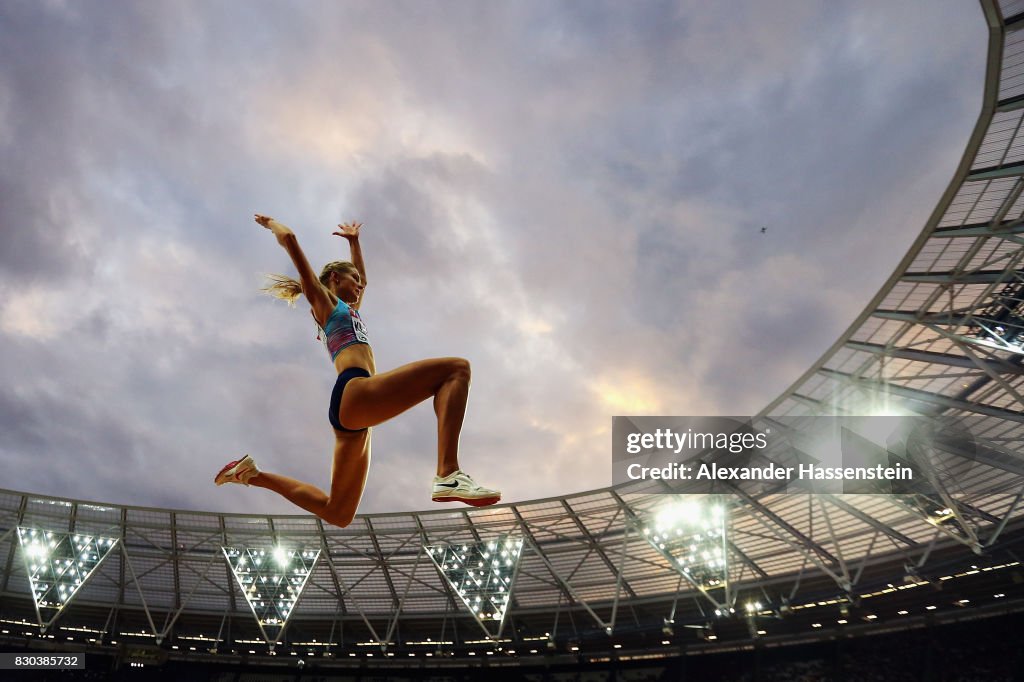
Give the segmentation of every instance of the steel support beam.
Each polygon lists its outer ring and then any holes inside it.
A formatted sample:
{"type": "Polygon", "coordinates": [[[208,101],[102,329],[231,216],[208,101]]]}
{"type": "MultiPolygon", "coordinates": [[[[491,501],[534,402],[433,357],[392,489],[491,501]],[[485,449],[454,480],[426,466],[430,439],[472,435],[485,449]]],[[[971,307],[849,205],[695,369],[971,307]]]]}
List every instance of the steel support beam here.
{"type": "MultiPolygon", "coordinates": [[[[937,272],[907,272],[900,277],[900,281],[915,283],[929,283],[949,285],[956,284],[985,284],[1000,283],[1008,279],[1006,270],[997,271],[986,271],[964,272],[955,271],[937,272]]],[[[1020,276],[1018,272],[1015,271],[1011,274],[1020,276]]]]}
{"type": "Polygon", "coordinates": [[[978,369],[987,368],[1000,374],[1024,375],[1024,366],[1003,361],[981,358],[974,359],[970,357],[905,348],[891,348],[878,344],[874,344],[855,341],[849,341],[845,344],[850,349],[895,359],[899,359],[930,364],[940,364],[946,366],[967,369],[978,369]]]}
{"type": "MultiPolygon", "coordinates": [[[[1012,235],[1019,235],[1024,233],[1024,222],[1016,219],[1011,221],[998,221],[970,224],[954,227],[936,228],[931,237],[948,238],[1002,237],[1012,235]]],[[[1021,106],[1024,106],[1024,94],[1020,98],[1021,106]]]]}
{"type": "MultiPolygon", "coordinates": [[[[459,607],[453,592],[447,580],[442,578],[441,582],[448,598],[450,610],[457,613],[459,607]]],[[[417,529],[420,535],[421,544],[425,547],[431,544],[427,536],[426,531],[419,516],[417,514],[414,518],[417,529]]]]}
{"type": "Polygon", "coordinates": [[[1003,26],[1007,33],[1013,32],[1024,28],[1024,11],[1004,19],[1003,26]]]}
{"type": "MultiPolygon", "coordinates": [[[[5,571],[2,585],[0,585],[0,593],[7,593],[9,581],[12,571],[13,563],[15,554],[19,547],[19,540],[16,535],[12,539],[12,545],[6,561],[5,571]]],[[[27,495],[22,495],[19,504],[18,511],[13,528],[15,529],[23,524],[27,506],[27,495]]]]}
{"type": "Polygon", "coordinates": [[[387,562],[383,554],[371,521],[369,517],[364,517],[365,523],[377,557],[377,565],[381,570],[392,596],[393,605],[396,609],[400,601],[389,571],[387,566],[387,562]]]}
{"type": "Polygon", "coordinates": [[[952,326],[964,326],[971,323],[973,316],[960,312],[921,313],[904,311],[879,309],[872,311],[871,315],[878,318],[914,324],[924,324],[952,326]]]}
{"type": "MultiPolygon", "coordinates": [[[[344,591],[339,599],[346,598],[350,598],[357,612],[377,644],[386,647],[386,642],[382,640],[371,623],[352,593],[352,589],[348,586],[343,577],[339,575],[337,569],[329,552],[325,552],[324,556],[330,570],[335,577],[336,581],[344,591]]],[[[358,581],[356,585],[367,577],[365,576],[358,581]]]]}
{"type": "Polygon", "coordinates": [[[915,547],[918,543],[896,530],[880,522],[876,519],[840,499],[839,497],[831,494],[825,494],[824,497],[831,503],[840,509],[889,537],[909,547],[915,547]]]}
{"type": "MultiPolygon", "coordinates": [[[[563,594],[570,604],[579,603],[597,623],[606,630],[612,625],[603,621],[593,610],[586,601],[577,595],[570,585],[561,577],[539,545],[518,509],[513,506],[512,510],[524,535],[529,540],[529,544],[547,568],[560,587],[563,594]]],[[[519,560],[522,561],[522,555],[519,560]]]]}
{"type": "Polygon", "coordinates": [[[902,386],[891,382],[881,383],[876,381],[863,379],[852,375],[822,367],[818,369],[819,373],[851,384],[872,392],[886,392],[902,398],[927,404],[940,408],[960,410],[999,418],[1017,422],[1024,423],[1024,413],[1012,411],[930,393],[902,386]]]}
{"type": "Polygon", "coordinates": [[[1024,175],[1024,162],[1015,162],[1012,163],[973,170],[966,175],[965,182],[979,181],[1011,177],[1018,177],[1024,175]]]}
{"type": "MultiPolygon", "coordinates": [[[[347,608],[342,597],[343,591],[341,586],[334,571],[329,571],[342,616],[347,615],[347,608]]],[[[324,557],[328,557],[330,553],[329,547],[323,521],[317,516],[316,522],[319,533],[319,539],[321,548],[321,552],[324,557]]]]}
{"type": "Polygon", "coordinates": [[[1010,507],[997,527],[992,533],[985,544],[986,547],[991,547],[996,541],[1015,512],[1024,496],[1024,488],[1022,488],[1013,501],[1010,507]]]}
{"type": "Polygon", "coordinates": [[[577,527],[586,538],[592,550],[596,552],[607,568],[611,571],[613,575],[617,575],[617,579],[621,580],[623,589],[628,593],[630,597],[636,597],[636,594],[630,586],[621,576],[621,575],[603,549],[590,532],[566,499],[562,499],[562,504],[577,527]]]}
{"type": "MultiPolygon", "coordinates": [[[[174,608],[180,613],[182,607],[181,590],[178,543],[177,536],[177,513],[173,511],[170,514],[170,522],[171,548],[173,571],[174,608]]],[[[165,635],[169,628],[165,628],[164,633],[165,635]]]]}
{"type": "MultiPolygon", "coordinates": [[[[778,525],[774,519],[784,522],[771,512],[748,496],[746,497],[754,502],[761,514],[752,514],[754,519],[782,542],[791,546],[799,551],[805,560],[814,564],[835,581],[838,586],[845,591],[849,592],[852,588],[849,580],[838,574],[822,561],[821,557],[810,547],[801,542],[795,537],[789,537],[781,532],[778,525]],[[763,517],[767,511],[768,521],[763,517]]],[[[827,556],[831,556],[822,547],[821,551],[827,556]]],[[[804,536],[794,529],[800,538],[804,536]]],[[[820,547],[814,542],[810,543],[815,547],[820,547]]],[[[834,565],[839,563],[833,560],[834,565]]],[[[792,528],[788,523],[787,527],[792,528]]]]}

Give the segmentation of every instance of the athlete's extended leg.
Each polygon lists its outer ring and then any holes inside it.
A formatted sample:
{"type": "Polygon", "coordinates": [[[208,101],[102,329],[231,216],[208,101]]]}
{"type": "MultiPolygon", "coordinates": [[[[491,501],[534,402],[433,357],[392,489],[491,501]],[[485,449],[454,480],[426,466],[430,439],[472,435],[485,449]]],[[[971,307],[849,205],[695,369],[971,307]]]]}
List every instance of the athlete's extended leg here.
{"type": "Polygon", "coordinates": [[[351,430],[375,426],[432,397],[438,422],[438,453],[437,476],[446,476],[459,468],[458,459],[458,444],[467,404],[471,376],[470,363],[462,358],[440,358],[415,362],[371,377],[353,379],[347,385],[342,399],[340,412],[343,425],[351,430]]]}
{"type": "Polygon", "coordinates": [[[298,506],[332,524],[346,528],[354,516],[363,492],[370,459],[370,447],[369,430],[357,433],[338,435],[335,446],[330,495],[326,494],[316,486],[282,475],[261,471],[243,481],[247,484],[265,488],[276,492],[298,506]]]}

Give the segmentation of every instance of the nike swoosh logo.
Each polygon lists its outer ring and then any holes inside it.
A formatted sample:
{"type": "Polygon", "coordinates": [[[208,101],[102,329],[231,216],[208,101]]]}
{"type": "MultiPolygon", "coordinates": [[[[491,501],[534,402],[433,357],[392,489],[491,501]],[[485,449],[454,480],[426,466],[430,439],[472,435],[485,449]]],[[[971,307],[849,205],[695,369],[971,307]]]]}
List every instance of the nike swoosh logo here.
{"type": "Polygon", "coordinates": [[[442,486],[440,487],[454,488],[458,487],[459,483],[457,482],[452,482],[450,483],[438,483],[437,485],[442,486]]]}

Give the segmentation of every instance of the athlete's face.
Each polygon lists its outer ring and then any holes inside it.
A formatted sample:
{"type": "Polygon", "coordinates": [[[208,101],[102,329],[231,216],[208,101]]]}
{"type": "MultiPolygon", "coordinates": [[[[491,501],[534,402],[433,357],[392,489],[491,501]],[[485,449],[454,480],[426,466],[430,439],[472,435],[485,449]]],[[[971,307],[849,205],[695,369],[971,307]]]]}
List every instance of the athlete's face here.
{"type": "Polygon", "coordinates": [[[364,285],[358,272],[345,271],[345,272],[333,272],[330,281],[332,291],[338,298],[347,303],[352,304],[359,301],[364,285]]]}

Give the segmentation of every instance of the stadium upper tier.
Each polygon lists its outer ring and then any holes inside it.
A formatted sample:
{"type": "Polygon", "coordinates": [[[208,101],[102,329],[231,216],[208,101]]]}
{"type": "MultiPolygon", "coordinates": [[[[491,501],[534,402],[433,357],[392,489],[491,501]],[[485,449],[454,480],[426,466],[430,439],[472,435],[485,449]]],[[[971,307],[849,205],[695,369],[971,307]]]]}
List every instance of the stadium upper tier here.
{"type": "Polygon", "coordinates": [[[664,481],[636,482],[580,494],[477,509],[362,515],[344,530],[307,515],[269,516],[128,507],[0,490],[0,623],[4,637],[58,637],[61,641],[146,642],[173,651],[329,652],[333,655],[407,655],[446,650],[493,655],[495,643],[520,650],[571,650],[595,642],[649,648],[652,642],[677,644],[689,626],[708,641],[798,630],[853,612],[864,622],[917,616],[938,584],[963,607],[982,609],[1021,596],[1001,588],[1018,564],[1004,552],[1022,536],[1024,389],[1024,0],[980,2],[990,33],[982,112],[952,181],[903,261],[860,316],[817,363],[753,419],[758,427],[816,416],[891,414],[972,419],[970,444],[954,439],[933,443],[926,488],[890,495],[759,493],[728,484],[680,502],[664,481]]]}

